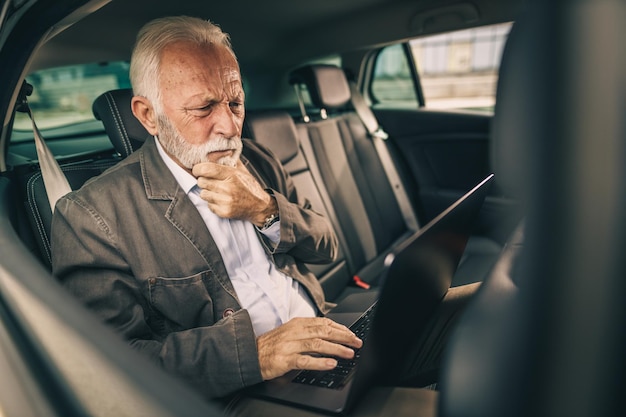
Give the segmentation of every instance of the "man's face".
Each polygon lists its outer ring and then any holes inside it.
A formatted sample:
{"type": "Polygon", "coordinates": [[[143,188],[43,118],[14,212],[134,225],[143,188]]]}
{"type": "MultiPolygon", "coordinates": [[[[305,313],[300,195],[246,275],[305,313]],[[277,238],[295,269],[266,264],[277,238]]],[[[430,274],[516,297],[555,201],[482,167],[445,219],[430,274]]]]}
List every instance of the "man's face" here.
{"type": "Polygon", "coordinates": [[[241,132],[245,113],[244,106],[244,94],[238,64],[226,47],[220,45],[200,46],[181,42],[169,46],[162,53],[160,74],[161,104],[162,113],[156,114],[159,139],[165,150],[184,168],[190,169],[196,164],[202,162],[213,162],[236,167],[242,149],[241,132]]]}

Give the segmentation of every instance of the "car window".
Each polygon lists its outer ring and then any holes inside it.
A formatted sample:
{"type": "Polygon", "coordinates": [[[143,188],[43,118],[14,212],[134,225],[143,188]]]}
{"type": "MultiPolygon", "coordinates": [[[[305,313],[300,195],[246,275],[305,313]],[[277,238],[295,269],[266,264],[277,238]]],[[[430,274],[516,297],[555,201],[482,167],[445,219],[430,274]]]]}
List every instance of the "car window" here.
{"type": "Polygon", "coordinates": [[[382,49],[377,56],[371,88],[371,95],[376,103],[389,103],[397,105],[407,105],[410,107],[417,107],[418,103],[418,99],[416,85],[413,77],[411,73],[411,66],[408,55],[405,51],[404,44],[396,44],[382,49]]]}
{"type": "MultiPolygon", "coordinates": [[[[31,108],[35,116],[38,127],[43,131],[50,129],[73,125],[78,126],[86,122],[95,120],[92,111],[92,102],[101,94],[111,89],[130,88],[129,74],[129,62],[122,61],[103,63],[85,64],[45,69],[32,73],[26,77],[27,82],[33,85],[33,93],[28,99],[31,108]]],[[[30,120],[25,115],[17,113],[13,130],[23,131],[31,128],[30,120]]]]}
{"type": "Polygon", "coordinates": [[[374,103],[381,106],[412,107],[420,106],[435,109],[458,109],[479,111],[492,113],[495,102],[495,95],[499,65],[504,44],[511,27],[511,23],[506,23],[417,38],[404,43],[392,45],[382,49],[376,57],[370,89],[370,94],[374,103]],[[413,68],[417,75],[413,77],[413,68]]]}

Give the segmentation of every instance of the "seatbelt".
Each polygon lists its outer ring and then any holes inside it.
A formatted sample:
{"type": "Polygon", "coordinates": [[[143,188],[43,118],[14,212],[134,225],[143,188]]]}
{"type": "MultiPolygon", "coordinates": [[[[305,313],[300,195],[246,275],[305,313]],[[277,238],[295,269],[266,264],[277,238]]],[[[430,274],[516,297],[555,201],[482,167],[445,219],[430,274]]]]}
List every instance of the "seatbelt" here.
{"type": "Polygon", "coordinates": [[[53,212],[57,200],[72,190],[67,179],[46,143],[43,139],[39,130],[36,125],[35,121],[28,103],[27,98],[32,93],[33,87],[24,81],[20,92],[17,110],[28,114],[32,122],[32,126],[38,159],[42,176],[51,210],[53,212]]]}
{"type": "Polygon", "coordinates": [[[350,82],[351,100],[353,107],[367,130],[377,151],[388,180],[394,193],[408,229],[415,232],[419,229],[419,225],[406,191],[401,181],[393,160],[384,141],[388,139],[388,135],[379,124],[373,112],[361,94],[354,82],[350,82]]]}

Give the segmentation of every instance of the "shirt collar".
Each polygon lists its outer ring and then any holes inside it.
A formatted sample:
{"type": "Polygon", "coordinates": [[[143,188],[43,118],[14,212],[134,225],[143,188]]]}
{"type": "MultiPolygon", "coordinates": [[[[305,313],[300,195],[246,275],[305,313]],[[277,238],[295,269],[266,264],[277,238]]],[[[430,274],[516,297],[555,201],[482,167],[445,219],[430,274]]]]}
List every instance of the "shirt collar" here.
{"type": "Polygon", "coordinates": [[[187,195],[197,184],[197,179],[192,175],[175,162],[165,151],[160,143],[159,139],[155,135],[155,141],[159,154],[170,171],[175,178],[178,183],[187,195]]]}

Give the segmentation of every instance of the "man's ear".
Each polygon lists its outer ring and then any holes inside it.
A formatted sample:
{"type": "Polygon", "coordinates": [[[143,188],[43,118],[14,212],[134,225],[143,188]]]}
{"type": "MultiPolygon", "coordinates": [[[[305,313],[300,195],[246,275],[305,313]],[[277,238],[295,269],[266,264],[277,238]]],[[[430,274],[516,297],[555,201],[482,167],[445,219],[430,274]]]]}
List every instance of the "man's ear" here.
{"type": "Polygon", "coordinates": [[[139,96],[133,96],[131,103],[131,107],[132,111],[135,116],[152,136],[158,135],[158,131],[156,121],[156,116],[153,107],[151,103],[147,98],[139,96]]]}

